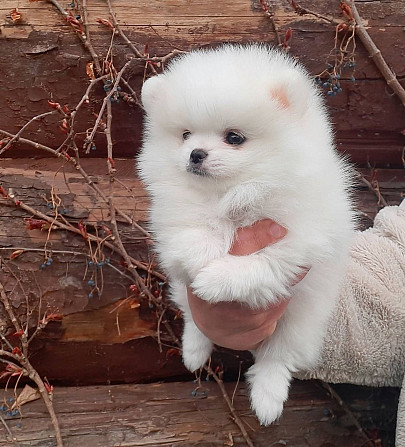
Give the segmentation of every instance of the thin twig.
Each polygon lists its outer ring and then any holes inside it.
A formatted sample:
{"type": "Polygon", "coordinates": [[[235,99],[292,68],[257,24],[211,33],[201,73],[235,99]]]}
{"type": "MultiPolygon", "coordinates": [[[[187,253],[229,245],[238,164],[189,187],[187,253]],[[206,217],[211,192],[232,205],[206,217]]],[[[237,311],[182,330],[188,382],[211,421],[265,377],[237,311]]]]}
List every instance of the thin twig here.
{"type": "Polygon", "coordinates": [[[33,122],[45,117],[45,116],[52,115],[58,113],[58,111],[54,110],[52,111],[46,112],[39,115],[37,115],[32,118],[14,135],[0,151],[0,155],[1,155],[10,148],[10,147],[16,140],[17,142],[19,138],[26,128],[33,122]]]}
{"type": "MultiPolygon", "coordinates": [[[[98,186],[92,181],[90,177],[86,172],[76,160],[65,153],[42,144],[20,137],[19,141],[23,143],[33,147],[44,151],[50,153],[55,156],[71,163],[74,165],[75,169],[79,171],[81,175],[85,178],[89,186],[96,191],[99,196],[103,199],[105,203],[108,203],[108,199],[98,186]]],[[[126,222],[130,224],[138,230],[148,238],[150,238],[150,234],[141,226],[138,224],[129,216],[120,209],[116,209],[117,214],[119,214],[126,222]]],[[[12,138],[16,136],[15,135],[4,130],[0,129],[0,134],[2,134],[12,138]]]]}
{"type": "Polygon", "coordinates": [[[87,5],[87,0],[82,0],[81,10],[83,18],[83,23],[86,39],[84,43],[90,54],[93,60],[96,70],[97,75],[99,76],[103,73],[100,65],[99,58],[93,47],[89,30],[88,16],[87,5]]]}
{"type": "Polygon", "coordinates": [[[68,15],[68,14],[64,9],[59,3],[57,0],[47,0],[47,1],[55,6],[64,17],[67,17],[68,15]]]}
{"type": "Polygon", "coordinates": [[[303,7],[296,2],[291,2],[291,5],[296,13],[301,16],[306,15],[311,15],[315,17],[323,20],[329,23],[335,24],[340,22],[338,22],[332,18],[321,14],[311,10],[303,7]]]}
{"type": "Polygon", "coordinates": [[[368,181],[363,175],[359,173],[358,176],[361,181],[367,186],[369,190],[373,192],[376,196],[378,200],[378,205],[388,206],[388,204],[384,197],[382,195],[379,189],[374,187],[371,182],[368,181]]]}
{"type": "Polygon", "coordinates": [[[368,437],[355,415],[353,413],[345,403],[339,395],[328,383],[321,381],[320,382],[320,383],[327,391],[331,396],[332,398],[336,400],[339,405],[352,420],[357,429],[367,442],[371,442],[374,447],[374,442],[368,437]]]}
{"type": "Polygon", "coordinates": [[[382,55],[380,51],[371,38],[363,24],[361,17],[353,0],[346,0],[348,5],[351,7],[356,24],[356,33],[360,39],[375,64],[385,79],[387,84],[399,98],[403,106],[405,106],[405,90],[399,82],[394,73],[389,67],[382,55]]]}
{"type": "Polygon", "coordinates": [[[11,440],[15,446],[20,447],[20,445],[16,439],[13,435],[11,431],[3,417],[2,417],[0,413],[0,420],[3,425],[5,428],[7,432],[11,438],[11,440]]]}
{"type": "Polygon", "coordinates": [[[0,356],[5,356],[10,357],[21,365],[23,374],[27,376],[36,383],[38,389],[50,415],[52,423],[54,427],[57,444],[57,447],[63,447],[63,443],[59,425],[52,403],[43,381],[35,369],[30,363],[28,359],[28,343],[27,334],[21,329],[21,325],[17,319],[13,309],[10,304],[9,300],[2,283],[0,281],[0,300],[20,337],[22,350],[22,354],[17,355],[0,349],[0,356]]]}
{"type": "Polygon", "coordinates": [[[239,417],[226,390],[223,382],[219,376],[212,370],[211,366],[206,366],[204,367],[208,374],[212,376],[218,385],[225,401],[229,409],[233,419],[235,423],[239,428],[244,439],[248,447],[255,447],[248,433],[247,432],[243,423],[239,417]]]}
{"type": "Polygon", "coordinates": [[[127,69],[133,62],[132,58],[131,60],[127,61],[125,65],[122,68],[117,74],[114,84],[110,91],[105,97],[97,117],[93,128],[90,134],[86,139],[84,144],[87,148],[86,152],[90,150],[90,144],[92,143],[93,139],[102,119],[103,114],[108,102],[112,96],[112,95],[116,93],[119,84],[122,76],[127,69]]]}

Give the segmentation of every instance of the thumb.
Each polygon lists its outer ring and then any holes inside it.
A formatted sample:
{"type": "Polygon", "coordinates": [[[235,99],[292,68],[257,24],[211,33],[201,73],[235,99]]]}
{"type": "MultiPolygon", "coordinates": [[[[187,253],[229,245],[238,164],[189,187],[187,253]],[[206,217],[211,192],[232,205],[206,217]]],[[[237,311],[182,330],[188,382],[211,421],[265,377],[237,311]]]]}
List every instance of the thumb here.
{"type": "Polygon", "coordinates": [[[251,254],[260,250],[271,244],[275,243],[283,238],[287,234],[287,230],[276,222],[269,219],[264,219],[254,223],[252,226],[237,229],[233,243],[229,252],[231,255],[240,256],[251,254]]]}

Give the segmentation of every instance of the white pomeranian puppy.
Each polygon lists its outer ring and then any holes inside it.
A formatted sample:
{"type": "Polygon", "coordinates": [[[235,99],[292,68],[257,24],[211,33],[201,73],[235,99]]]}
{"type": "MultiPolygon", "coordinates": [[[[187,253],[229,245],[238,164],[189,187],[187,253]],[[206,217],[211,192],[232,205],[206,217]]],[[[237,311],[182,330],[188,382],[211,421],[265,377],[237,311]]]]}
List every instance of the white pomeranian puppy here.
{"type": "Polygon", "coordinates": [[[212,343],[195,325],[187,302],[186,285],[201,298],[210,302],[236,301],[254,308],[263,308],[282,299],[291,299],[273,335],[254,352],[255,363],[247,373],[252,407],[262,424],[268,425],[280,416],[287,397],[291,374],[298,370],[308,370],[315,366],[343,276],[354,225],[352,206],[348,188],[351,182],[351,171],[335,151],[330,124],[319,92],[307,72],[291,58],[280,52],[262,45],[225,45],[215,49],[193,51],[172,61],[164,73],[148,79],[143,85],[142,100],[146,113],[144,143],[139,159],[140,175],[151,196],[151,227],[162,266],[170,279],[172,297],[184,314],[183,361],[191,372],[204,365],[212,352],[212,343]],[[235,256],[228,254],[237,228],[243,227],[268,217],[288,229],[287,235],[280,241],[251,255],[235,256]],[[311,269],[301,282],[291,287],[303,268],[311,269]]]}

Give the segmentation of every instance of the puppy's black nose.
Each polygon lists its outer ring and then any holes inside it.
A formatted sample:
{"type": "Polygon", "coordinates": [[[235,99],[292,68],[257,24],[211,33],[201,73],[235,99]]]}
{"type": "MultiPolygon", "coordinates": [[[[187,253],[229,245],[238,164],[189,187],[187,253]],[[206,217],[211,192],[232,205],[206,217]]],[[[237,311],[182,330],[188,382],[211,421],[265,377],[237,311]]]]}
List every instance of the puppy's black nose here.
{"type": "Polygon", "coordinates": [[[191,152],[190,157],[190,162],[194,164],[201,164],[204,159],[208,156],[208,154],[205,150],[201,149],[195,149],[191,152]]]}

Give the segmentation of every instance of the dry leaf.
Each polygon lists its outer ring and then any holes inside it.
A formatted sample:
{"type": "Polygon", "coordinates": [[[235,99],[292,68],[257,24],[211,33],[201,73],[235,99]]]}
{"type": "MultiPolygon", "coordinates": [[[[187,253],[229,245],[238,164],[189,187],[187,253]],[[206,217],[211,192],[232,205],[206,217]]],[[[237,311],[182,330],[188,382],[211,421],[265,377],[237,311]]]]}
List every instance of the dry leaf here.
{"type": "Polygon", "coordinates": [[[10,11],[9,15],[12,21],[15,23],[21,20],[22,16],[23,15],[19,12],[18,8],[14,8],[14,9],[10,11]]]}
{"type": "Polygon", "coordinates": [[[93,62],[88,62],[86,66],[86,73],[90,79],[94,80],[95,78],[95,76],[93,66],[93,62]]]}
{"type": "Polygon", "coordinates": [[[22,249],[18,249],[20,250],[17,250],[12,253],[11,254],[9,259],[11,260],[16,258],[23,253],[24,253],[24,250],[22,249]]]}
{"type": "Polygon", "coordinates": [[[24,388],[18,396],[11,408],[11,410],[19,408],[23,405],[31,401],[32,401],[36,400],[40,398],[40,394],[38,390],[33,388],[26,384],[24,388]]]}
{"type": "Polygon", "coordinates": [[[233,438],[231,433],[228,433],[228,439],[224,442],[224,446],[231,447],[235,446],[234,445],[233,438]]]}

